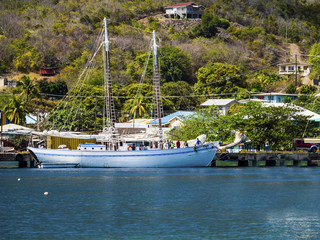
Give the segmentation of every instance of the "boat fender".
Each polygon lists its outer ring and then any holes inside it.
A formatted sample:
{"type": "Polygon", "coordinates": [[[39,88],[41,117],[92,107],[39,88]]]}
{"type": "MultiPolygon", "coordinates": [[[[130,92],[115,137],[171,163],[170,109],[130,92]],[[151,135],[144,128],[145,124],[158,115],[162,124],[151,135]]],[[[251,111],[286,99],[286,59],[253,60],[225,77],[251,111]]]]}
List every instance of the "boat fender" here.
{"type": "Polygon", "coordinates": [[[195,145],[194,147],[194,151],[197,152],[197,149],[195,145]]]}

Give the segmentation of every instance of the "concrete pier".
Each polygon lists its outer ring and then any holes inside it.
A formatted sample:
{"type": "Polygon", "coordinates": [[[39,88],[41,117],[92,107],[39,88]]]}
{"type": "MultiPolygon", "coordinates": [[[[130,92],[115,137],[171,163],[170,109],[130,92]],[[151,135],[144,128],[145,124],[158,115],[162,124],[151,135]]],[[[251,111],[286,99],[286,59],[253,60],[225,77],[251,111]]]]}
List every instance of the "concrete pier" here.
{"type": "Polygon", "coordinates": [[[217,152],[212,162],[211,167],[245,167],[254,166],[258,167],[273,166],[298,166],[302,167],[313,166],[320,166],[320,153],[298,152],[266,152],[263,151],[259,152],[247,152],[235,153],[221,152],[217,152]]]}
{"type": "Polygon", "coordinates": [[[29,152],[0,152],[0,162],[18,162],[18,166],[19,168],[30,167],[35,167],[34,160],[29,152]]]}

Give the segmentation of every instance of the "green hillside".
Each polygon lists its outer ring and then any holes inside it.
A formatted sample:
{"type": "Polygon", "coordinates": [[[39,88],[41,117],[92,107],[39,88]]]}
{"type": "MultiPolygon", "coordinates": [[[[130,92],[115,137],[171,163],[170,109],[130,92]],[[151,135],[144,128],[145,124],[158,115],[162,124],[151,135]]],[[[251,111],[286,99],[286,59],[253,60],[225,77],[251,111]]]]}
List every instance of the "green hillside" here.
{"type": "MultiPolygon", "coordinates": [[[[2,0],[0,7],[0,75],[19,80],[22,75],[27,75],[32,80],[42,66],[57,68],[59,74],[47,80],[39,75],[31,84],[36,84],[41,93],[64,95],[66,90],[60,87],[65,83],[70,90],[83,69],[98,35],[102,28],[102,19],[107,16],[111,43],[111,75],[115,86],[114,95],[129,97],[116,99],[117,108],[121,110],[120,119],[125,120],[132,106],[129,98],[134,96],[143,69],[152,30],[156,30],[160,40],[162,94],[169,97],[163,100],[165,111],[186,110],[195,110],[207,96],[243,98],[248,97],[248,92],[273,91],[288,91],[295,92],[294,79],[277,75],[278,69],[277,64],[294,60],[294,54],[312,55],[317,56],[320,52],[319,42],[320,36],[319,28],[320,24],[320,2],[313,0],[228,0],[205,0],[195,2],[206,7],[202,20],[178,19],[169,19],[164,17],[165,7],[182,1],[135,0],[131,1],[100,0],[15,0],[2,0]],[[169,96],[184,96],[175,98],[169,96]]],[[[103,75],[97,69],[93,77],[87,84],[87,89],[93,96],[102,91],[103,75]]],[[[320,75],[320,63],[318,57],[299,56],[299,61],[314,63],[312,77],[320,75]]],[[[48,111],[57,98],[46,95],[41,104],[43,111],[48,111]]],[[[144,87],[144,94],[150,95],[152,83],[144,87]]],[[[35,112],[35,103],[26,103],[30,112],[35,112]]],[[[149,114],[148,109],[150,102],[146,101],[144,114],[149,114]]],[[[17,89],[13,91],[7,90],[5,94],[20,93],[17,89]]],[[[316,91],[313,87],[303,90],[307,93],[316,91]]],[[[89,105],[94,109],[92,101],[89,105]]],[[[300,80],[297,87],[301,88],[300,80]]],[[[38,102],[39,98],[34,95],[38,102]]]]}

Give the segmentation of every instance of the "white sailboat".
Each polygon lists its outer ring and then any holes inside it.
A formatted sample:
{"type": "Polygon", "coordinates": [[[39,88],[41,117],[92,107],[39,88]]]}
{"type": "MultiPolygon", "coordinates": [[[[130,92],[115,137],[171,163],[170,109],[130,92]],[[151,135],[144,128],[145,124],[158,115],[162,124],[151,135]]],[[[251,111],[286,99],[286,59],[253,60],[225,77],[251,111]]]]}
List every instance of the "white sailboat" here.
{"type": "MultiPolygon", "coordinates": [[[[159,124],[158,129],[159,135],[159,148],[146,150],[134,151],[124,151],[106,150],[105,145],[92,144],[86,143],[79,145],[78,150],[60,149],[46,149],[29,147],[28,150],[35,157],[42,167],[88,167],[97,168],[104,167],[127,168],[143,168],[190,167],[204,167],[209,165],[213,159],[217,150],[216,144],[210,143],[187,147],[185,148],[163,149],[163,136],[161,120],[160,78],[159,76],[157,58],[157,51],[158,47],[156,41],[156,36],[154,30],[153,35],[154,82],[156,103],[156,111],[159,124]]],[[[109,140],[113,145],[115,142],[115,137],[114,133],[115,125],[115,114],[112,96],[112,92],[110,76],[109,55],[109,45],[106,19],[104,19],[105,31],[105,40],[104,44],[106,53],[106,61],[105,65],[106,83],[107,84],[105,88],[108,100],[106,104],[106,110],[110,119],[109,130],[110,135],[109,140]]]]}

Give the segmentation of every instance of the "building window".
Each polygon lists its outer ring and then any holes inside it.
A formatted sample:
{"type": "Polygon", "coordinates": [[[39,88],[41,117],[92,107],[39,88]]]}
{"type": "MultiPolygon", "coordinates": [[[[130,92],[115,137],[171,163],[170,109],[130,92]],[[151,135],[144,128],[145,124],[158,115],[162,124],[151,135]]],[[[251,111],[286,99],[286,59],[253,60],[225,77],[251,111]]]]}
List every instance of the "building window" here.
{"type": "Polygon", "coordinates": [[[288,70],[290,71],[294,71],[294,66],[288,66],[288,70]]]}

